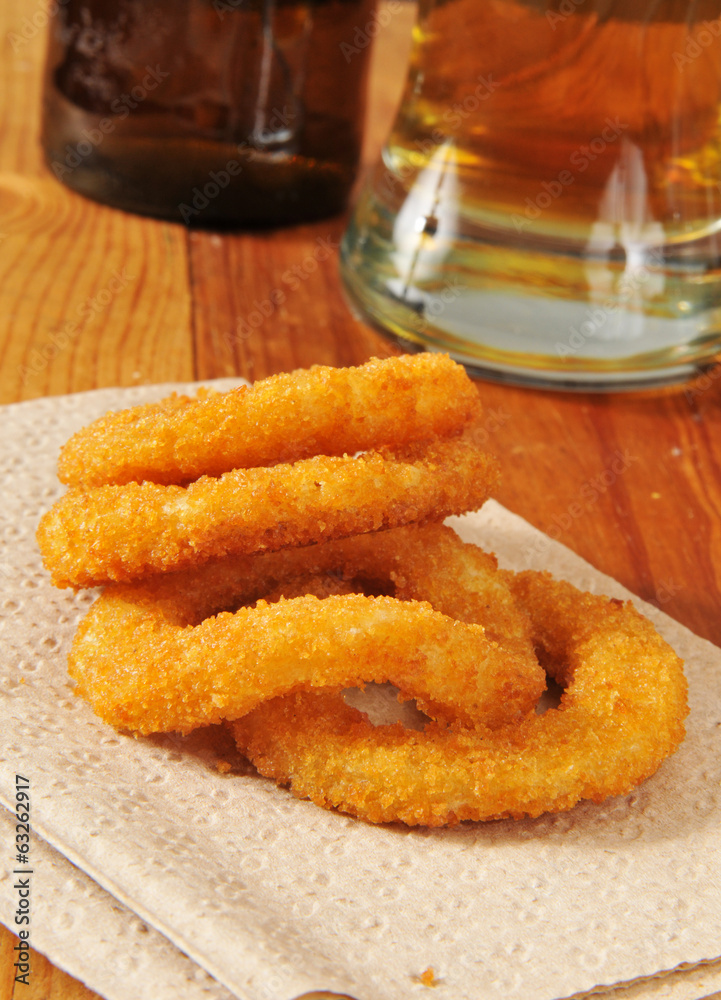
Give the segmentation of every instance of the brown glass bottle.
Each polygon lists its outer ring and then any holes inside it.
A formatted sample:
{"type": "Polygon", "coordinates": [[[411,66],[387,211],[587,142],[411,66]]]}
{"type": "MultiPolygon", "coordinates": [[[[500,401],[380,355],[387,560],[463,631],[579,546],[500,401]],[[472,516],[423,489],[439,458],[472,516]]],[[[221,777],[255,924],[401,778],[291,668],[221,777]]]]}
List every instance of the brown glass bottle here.
{"type": "Polygon", "coordinates": [[[59,180],[84,195],[121,208],[201,226],[278,224],[318,218],[342,210],[356,174],[360,154],[368,57],[375,26],[373,0],[67,0],[52,23],[45,89],[43,139],[49,166],[59,180]]]}

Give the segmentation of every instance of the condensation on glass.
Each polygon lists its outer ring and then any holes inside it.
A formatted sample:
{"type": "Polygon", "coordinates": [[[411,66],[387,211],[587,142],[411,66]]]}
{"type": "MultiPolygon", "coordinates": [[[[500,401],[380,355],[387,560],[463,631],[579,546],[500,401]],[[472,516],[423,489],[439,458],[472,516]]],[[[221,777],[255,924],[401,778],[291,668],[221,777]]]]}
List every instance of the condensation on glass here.
{"type": "Polygon", "coordinates": [[[448,351],[480,372],[501,379],[588,388],[646,385],[685,378],[710,362],[721,348],[721,0],[421,0],[410,73],[402,106],[379,165],[363,193],[343,245],[342,267],[350,294],[378,326],[411,343],[448,351]]]}
{"type": "Polygon", "coordinates": [[[43,139],[49,166],[60,181],[85,195],[121,208],[200,225],[285,223],[324,216],[342,210],[356,175],[361,148],[366,75],[374,22],[374,0],[66,0],[52,20],[45,89],[43,139]]]}

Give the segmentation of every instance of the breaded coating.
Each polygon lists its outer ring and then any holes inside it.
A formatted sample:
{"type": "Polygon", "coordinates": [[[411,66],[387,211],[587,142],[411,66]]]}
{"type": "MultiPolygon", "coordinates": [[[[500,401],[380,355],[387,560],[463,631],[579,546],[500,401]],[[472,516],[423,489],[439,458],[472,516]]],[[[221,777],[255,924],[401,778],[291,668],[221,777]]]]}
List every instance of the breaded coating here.
{"type": "Polygon", "coordinates": [[[106,416],[78,434],[62,450],[59,476],[72,487],[41,520],[36,538],[56,586],[109,586],[80,623],[68,661],[79,694],[110,724],[145,735],[228,722],[238,746],[260,771],[304,798],[370,821],[436,825],[554,812],[628,791],[657,769],[682,741],[688,707],[681,661],[632,605],[584,593],[543,573],[499,571],[494,557],[462,542],[441,519],[481,507],[498,481],[498,463],[480,449],[484,437],[477,391],[460,366],[438,354],[370,361],[357,369],[316,368],[280,375],[230,393],[180,397],[106,416]],[[345,703],[341,691],[389,681],[431,718],[422,730],[372,725],[368,717],[345,703]],[[547,673],[565,688],[560,706],[535,713],[547,673]]]}
{"type": "MultiPolygon", "coordinates": [[[[299,549],[226,560],[178,574],[161,575],[138,584],[107,588],[81,623],[70,655],[70,670],[80,693],[108,723],[142,732],[182,729],[239,716],[275,693],[319,687],[348,687],[383,678],[421,698],[430,714],[479,719],[491,727],[517,720],[532,711],[545,686],[545,675],[535,659],[527,616],[517,609],[493,557],[461,541],[451,529],[440,525],[412,526],[299,549]],[[252,602],[275,585],[297,594],[301,580],[337,571],[337,588],[348,591],[342,577],[365,576],[395,584],[397,593],[420,600],[431,594],[440,609],[433,611],[428,604],[388,597],[372,599],[356,594],[326,598],[304,597],[230,610],[252,602]],[[491,634],[481,628],[494,601],[500,608],[491,634]]],[[[326,594],[335,589],[331,580],[320,585],[326,594]]]]}
{"type": "Polygon", "coordinates": [[[453,529],[443,524],[430,523],[424,525],[412,524],[384,531],[244,557],[230,557],[177,573],[153,576],[128,588],[108,590],[107,594],[126,592],[139,607],[156,608],[165,620],[192,626],[221,611],[234,610],[262,598],[297,597],[310,592],[319,597],[354,592],[345,582],[363,579],[372,583],[389,583],[397,599],[428,601],[435,609],[458,620],[483,625],[489,637],[525,656],[532,656],[531,623],[512,595],[504,572],[498,570],[495,557],[460,539],[453,529]],[[327,593],[299,590],[299,580],[333,574],[338,586],[326,582],[327,593]]]}
{"type": "Polygon", "coordinates": [[[148,481],[164,484],[182,484],[206,475],[218,476],[233,469],[293,462],[318,454],[337,456],[389,446],[401,448],[416,441],[455,435],[480,412],[478,393],[462,367],[444,355],[428,353],[380,360],[376,358],[357,368],[316,367],[273,376],[227,393],[201,393],[197,399],[173,396],[161,402],[109,414],[77,433],[62,449],[59,464],[59,479],[72,487],[148,481]]]}
{"type": "Polygon", "coordinates": [[[434,520],[482,506],[498,480],[497,462],[476,447],[473,427],[466,434],[432,443],[427,448],[410,451],[402,458],[370,452],[356,457],[312,457],[291,465],[235,470],[218,478],[204,477],[185,487],[148,483],[69,490],[42,519],[36,535],[44,562],[57,586],[89,587],[112,581],[128,581],[156,573],[178,570],[224,556],[307,545],[323,540],[384,529],[407,523],[434,520]]]}
{"type": "Polygon", "coordinates": [[[583,798],[599,802],[610,796],[624,794],[652,774],[682,742],[687,705],[687,687],[680,659],[631,604],[579,592],[568,583],[555,581],[548,574],[530,572],[505,575],[514,594],[531,619],[535,639],[551,674],[567,685],[559,707],[492,731],[482,726],[429,724],[423,732],[408,731],[400,725],[373,727],[364,715],[324,693],[301,693],[269,701],[232,725],[239,746],[262,773],[291,788],[293,793],[328,808],[336,808],[373,822],[399,821],[412,825],[442,826],[464,821],[529,816],[569,809],[583,798]]]}
{"type": "MultiPolygon", "coordinates": [[[[425,600],[444,614],[459,620],[483,625],[489,637],[523,656],[534,658],[530,621],[512,596],[506,577],[498,571],[496,559],[476,546],[462,541],[453,529],[445,525],[432,523],[424,525],[413,524],[385,531],[341,539],[299,549],[288,549],[258,557],[246,563],[243,573],[247,584],[244,594],[236,593],[235,598],[238,603],[251,595],[262,596],[270,602],[275,595],[289,597],[311,592],[319,596],[326,596],[315,589],[300,592],[297,579],[335,573],[338,582],[363,579],[371,583],[392,582],[394,597],[406,600],[425,600]]],[[[219,563],[208,567],[196,581],[202,592],[219,594],[220,587],[232,586],[227,579],[220,583],[225,564],[219,563]]],[[[324,587],[331,593],[331,583],[326,580],[324,587]]],[[[232,563],[227,563],[228,572],[232,574],[232,563]]],[[[333,588],[334,593],[350,591],[333,588]]]]}
{"type": "Polygon", "coordinates": [[[78,683],[77,689],[100,717],[114,725],[144,734],[162,731],[189,731],[198,726],[242,716],[272,696],[316,688],[340,689],[369,682],[392,682],[431,716],[497,723],[528,709],[528,664],[487,638],[482,627],[458,622],[433,610],[429,604],[353,594],[322,599],[308,596],[222,613],[193,627],[166,621],[155,609],[136,604],[130,587],[108,589],[79,627],[69,661],[69,673],[78,683]]]}

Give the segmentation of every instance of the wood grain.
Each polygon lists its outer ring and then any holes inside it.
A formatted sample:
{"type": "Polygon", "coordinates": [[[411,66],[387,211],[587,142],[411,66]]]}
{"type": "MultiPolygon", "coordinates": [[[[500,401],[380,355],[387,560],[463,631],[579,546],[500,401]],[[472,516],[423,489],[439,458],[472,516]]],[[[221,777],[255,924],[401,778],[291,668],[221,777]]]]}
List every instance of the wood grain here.
{"type": "Polygon", "coordinates": [[[12,966],[15,960],[13,949],[18,939],[0,924],[0,1000],[98,1000],[98,995],[91,991],[80,982],[54,966],[43,956],[32,948],[30,958],[31,972],[28,986],[14,983],[15,970],[12,966]]]}
{"type": "Polygon", "coordinates": [[[41,7],[37,0],[14,0],[0,9],[0,39],[4,44],[0,64],[0,282],[3,306],[0,315],[0,403],[91,388],[100,385],[122,385],[191,378],[194,369],[190,337],[191,308],[187,255],[187,234],[183,228],[111,210],[82,198],[58,183],[43,164],[40,143],[41,82],[46,32],[39,30],[25,44],[18,41],[41,7]]]}
{"type": "MultiPolygon", "coordinates": [[[[42,164],[38,141],[42,31],[16,52],[8,40],[38,8],[34,0],[6,0],[0,11],[0,402],[107,386],[232,375],[254,378],[312,363],[347,365],[396,350],[348,311],[337,273],[337,245],[345,222],[341,218],[267,233],[186,232],[182,227],[128,215],[88,202],[58,185],[42,164]],[[109,297],[107,303],[93,310],[92,302],[109,297]]],[[[505,474],[497,499],[701,635],[721,645],[719,574],[721,563],[721,385],[718,369],[689,385],[657,393],[618,395],[562,394],[478,383],[486,408],[487,447],[500,457],[505,474]]],[[[373,96],[366,161],[371,162],[380,144],[401,85],[411,10],[392,15],[374,56],[373,96]]],[[[0,1000],[69,1000],[94,996],[37,955],[33,996],[12,984],[12,936],[0,929],[0,1000]]]]}

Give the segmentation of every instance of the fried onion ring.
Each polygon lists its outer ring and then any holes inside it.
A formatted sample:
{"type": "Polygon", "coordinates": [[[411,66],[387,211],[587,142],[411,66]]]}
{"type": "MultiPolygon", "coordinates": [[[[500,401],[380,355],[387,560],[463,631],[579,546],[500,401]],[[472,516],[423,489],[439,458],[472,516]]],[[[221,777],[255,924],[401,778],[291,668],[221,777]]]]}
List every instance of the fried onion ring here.
{"type": "Polygon", "coordinates": [[[355,457],[312,457],[293,464],[228,472],[218,479],[205,476],[186,487],[160,485],[149,482],[69,491],[42,517],[37,535],[39,547],[56,586],[94,586],[111,581],[129,581],[160,572],[179,570],[221,557],[311,544],[323,540],[378,530],[412,522],[422,522],[477,508],[487,499],[498,477],[497,462],[476,447],[473,427],[460,437],[441,440],[399,457],[370,453],[355,457]]]}
{"type": "Polygon", "coordinates": [[[160,402],[109,414],[78,432],[63,448],[59,463],[59,480],[71,486],[96,486],[148,480],[164,484],[183,484],[204,475],[218,476],[233,469],[292,462],[318,454],[337,455],[392,446],[399,449],[416,441],[457,434],[479,411],[478,393],[462,367],[443,355],[428,353],[381,360],[375,359],[359,367],[339,369],[320,366],[274,376],[227,393],[202,394],[196,399],[173,396],[160,402]]]}
{"type": "Polygon", "coordinates": [[[410,825],[447,826],[463,821],[529,816],[569,809],[583,798],[599,802],[612,795],[624,794],[652,774],[682,741],[687,710],[687,687],[679,658],[631,604],[583,593],[545,573],[507,574],[512,591],[532,620],[534,639],[542,651],[549,673],[567,686],[559,707],[500,728],[428,725],[422,733],[405,730],[401,725],[373,727],[363,714],[326,693],[302,693],[269,701],[232,725],[239,746],[261,773],[289,786],[296,796],[375,822],[399,821],[410,825]]]}
{"type": "Polygon", "coordinates": [[[115,726],[143,733],[189,729],[244,715],[269,698],[302,690],[328,688],[335,694],[344,687],[390,681],[435,719],[459,718],[493,727],[518,720],[533,708],[545,685],[545,676],[534,657],[525,616],[515,610],[512,599],[491,558],[460,542],[449,528],[414,526],[377,535],[220,563],[192,572],[160,577],[141,584],[107,588],[80,625],[70,654],[69,669],[80,693],[100,716],[115,726]],[[467,620],[456,620],[421,602],[352,594],[321,599],[307,596],[215,614],[272,587],[280,572],[313,573],[339,566],[347,573],[371,573],[397,579],[400,593],[423,592],[430,569],[437,577],[436,594],[448,594],[448,607],[458,607],[467,620]],[[476,622],[488,617],[489,595],[495,594],[509,641],[504,649],[476,622]],[[421,551],[414,563],[399,566],[400,559],[415,543],[421,551]],[[458,578],[461,567],[454,554],[462,554],[466,571],[458,578]]]}

